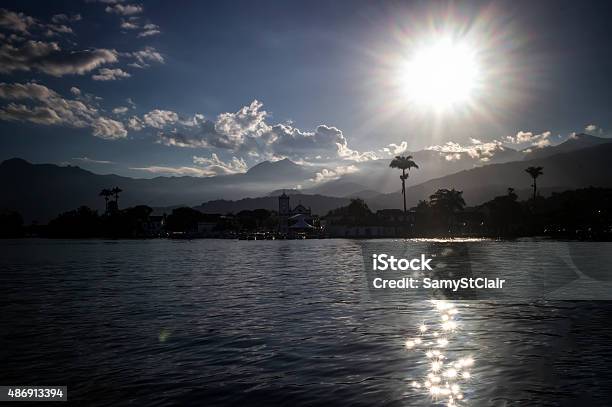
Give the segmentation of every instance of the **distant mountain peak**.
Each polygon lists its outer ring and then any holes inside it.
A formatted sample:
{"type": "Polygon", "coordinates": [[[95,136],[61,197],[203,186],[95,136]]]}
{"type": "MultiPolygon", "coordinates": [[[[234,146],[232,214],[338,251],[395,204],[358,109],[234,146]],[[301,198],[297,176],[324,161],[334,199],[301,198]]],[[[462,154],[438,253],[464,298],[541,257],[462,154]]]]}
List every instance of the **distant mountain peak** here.
{"type": "Polygon", "coordinates": [[[605,143],[612,141],[611,139],[603,137],[591,135],[586,133],[579,133],[571,136],[562,144],[570,142],[576,142],[589,143],[589,145],[595,145],[605,143]]]}
{"type": "Polygon", "coordinates": [[[0,165],[7,166],[18,166],[31,165],[31,163],[21,158],[20,158],[14,157],[16,158],[11,158],[1,162],[0,165]]]}
{"type": "Polygon", "coordinates": [[[525,159],[544,158],[556,154],[565,153],[608,143],[612,142],[612,139],[592,135],[585,133],[578,133],[571,136],[561,143],[556,145],[551,145],[539,148],[531,147],[522,150],[525,155],[525,159]]]}
{"type": "Polygon", "coordinates": [[[274,168],[276,169],[281,168],[297,168],[300,166],[291,160],[287,158],[283,158],[285,159],[274,161],[268,161],[270,160],[263,161],[255,165],[248,170],[247,173],[257,172],[265,169],[266,170],[274,168]]]}

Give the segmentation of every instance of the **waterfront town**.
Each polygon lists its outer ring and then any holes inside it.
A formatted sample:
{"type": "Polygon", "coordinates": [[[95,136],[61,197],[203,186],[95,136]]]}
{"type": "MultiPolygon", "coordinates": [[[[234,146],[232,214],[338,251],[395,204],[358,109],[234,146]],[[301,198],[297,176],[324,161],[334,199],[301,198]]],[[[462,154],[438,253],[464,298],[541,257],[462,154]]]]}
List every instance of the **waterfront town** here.
{"type": "Polygon", "coordinates": [[[544,236],[588,240],[610,240],[612,234],[611,189],[591,188],[555,193],[548,197],[535,196],[531,200],[519,201],[511,187],[506,194],[477,206],[466,207],[461,191],[441,189],[415,206],[404,211],[400,209],[384,209],[373,212],[363,199],[353,198],[348,205],[330,211],[324,215],[313,214],[309,207],[291,201],[291,196],[283,192],[278,198],[278,210],[258,209],[241,211],[237,213],[203,213],[191,207],[173,208],[170,213],[155,214],[153,208],[143,205],[122,209],[118,205],[119,187],[99,193],[106,201],[106,211],[102,214],[85,206],[61,214],[46,225],[24,225],[18,212],[7,212],[0,214],[0,237],[99,238],[172,238],[179,239],[216,238],[250,240],[303,239],[322,238],[406,238],[429,237],[474,237],[511,238],[527,236],[544,236]]]}

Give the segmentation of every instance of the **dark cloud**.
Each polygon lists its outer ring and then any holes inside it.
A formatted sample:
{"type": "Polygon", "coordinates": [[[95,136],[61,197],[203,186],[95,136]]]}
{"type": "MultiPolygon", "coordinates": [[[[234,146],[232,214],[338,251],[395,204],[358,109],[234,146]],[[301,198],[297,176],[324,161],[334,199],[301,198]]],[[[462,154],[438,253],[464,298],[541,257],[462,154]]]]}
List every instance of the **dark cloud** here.
{"type": "Polygon", "coordinates": [[[38,124],[49,125],[60,124],[64,120],[58,116],[57,112],[50,108],[45,106],[36,106],[31,108],[22,104],[9,103],[8,105],[0,109],[0,120],[11,121],[26,121],[38,124]]]}
{"type": "Polygon", "coordinates": [[[77,51],[63,51],[56,42],[46,42],[29,40],[19,46],[4,43],[0,48],[0,73],[11,73],[15,71],[29,71],[36,70],[54,76],[62,76],[68,74],[84,74],[104,64],[117,62],[117,52],[109,49],[97,49],[77,51]]]}
{"type": "Polygon", "coordinates": [[[17,13],[0,7],[0,28],[2,28],[27,34],[29,33],[28,29],[36,24],[36,20],[33,18],[22,13],[17,13]]]}
{"type": "Polygon", "coordinates": [[[52,15],[51,21],[56,24],[64,24],[69,22],[80,21],[83,17],[79,14],[70,15],[64,14],[57,14],[53,16],[52,15]]]}

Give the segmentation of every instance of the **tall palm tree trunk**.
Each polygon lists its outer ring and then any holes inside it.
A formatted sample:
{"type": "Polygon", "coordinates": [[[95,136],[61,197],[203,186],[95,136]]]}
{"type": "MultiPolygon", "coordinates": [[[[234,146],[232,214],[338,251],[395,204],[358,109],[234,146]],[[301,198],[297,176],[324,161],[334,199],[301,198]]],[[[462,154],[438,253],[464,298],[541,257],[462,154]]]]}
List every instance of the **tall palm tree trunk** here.
{"type": "Polygon", "coordinates": [[[402,169],[402,178],[401,176],[402,182],[402,187],[403,201],[404,219],[405,221],[406,215],[406,200],[405,181],[406,177],[405,175],[405,171],[406,170],[402,169]]]}
{"type": "Polygon", "coordinates": [[[533,181],[533,199],[534,203],[536,199],[536,191],[537,187],[536,184],[536,179],[534,176],[533,181]]]}

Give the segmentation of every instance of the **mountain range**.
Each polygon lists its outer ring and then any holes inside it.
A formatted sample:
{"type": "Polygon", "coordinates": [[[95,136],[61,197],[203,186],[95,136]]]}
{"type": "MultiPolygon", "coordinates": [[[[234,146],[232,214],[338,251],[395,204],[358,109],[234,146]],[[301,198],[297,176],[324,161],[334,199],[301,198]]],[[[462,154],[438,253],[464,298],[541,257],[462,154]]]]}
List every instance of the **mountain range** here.
{"type": "MultiPolygon", "coordinates": [[[[73,166],[60,166],[52,164],[33,164],[16,157],[0,163],[0,181],[4,187],[0,198],[0,209],[18,210],[27,222],[45,222],[62,212],[84,205],[100,210],[104,209],[104,200],[97,195],[101,189],[117,186],[124,190],[119,199],[120,207],[142,204],[164,208],[181,205],[195,206],[202,211],[221,213],[257,208],[276,208],[276,197],[284,187],[292,197],[292,204],[302,203],[311,207],[315,213],[324,214],[330,209],[346,204],[351,197],[362,197],[373,209],[400,208],[401,202],[399,172],[388,167],[389,159],[373,160],[355,164],[355,171],[325,182],[312,184],[319,167],[297,164],[287,159],[273,162],[265,161],[254,166],[245,173],[204,178],[192,177],[158,177],[151,179],[139,179],[113,175],[101,175],[73,166]],[[302,189],[294,189],[299,184],[312,185],[302,189]]],[[[558,190],[590,186],[612,187],[611,164],[612,145],[609,139],[579,134],[558,145],[534,150],[517,151],[506,147],[497,151],[486,164],[465,152],[454,153],[450,160],[442,152],[431,150],[422,150],[412,154],[420,169],[411,171],[407,186],[407,199],[411,206],[426,198],[438,188],[455,188],[463,191],[467,204],[477,204],[505,192],[508,187],[514,187],[520,194],[527,196],[531,181],[523,169],[530,165],[544,166],[544,175],[537,181],[542,193],[558,190]]]]}
{"type": "Polygon", "coordinates": [[[247,196],[259,196],[263,193],[292,183],[297,179],[313,178],[313,172],[288,160],[260,163],[245,173],[203,178],[186,176],[178,177],[158,177],[150,179],[141,179],[112,175],[99,175],[75,166],[60,166],[52,164],[32,164],[22,159],[14,158],[0,163],[0,181],[4,187],[4,191],[0,198],[0,209],[17,209],[27,221],[36,221],[45,222],[59,213],[82,205],[86,205],[99,210],[104,209],[104,200],[97,194],[104,188],[120,187],[123,191],[120,195],[120,205],[124,207],[140,204],[164,207],[182,205],[194,206],[208,200],[219,199],[238,199],[247,196]]]}
{"type": "MultiPolygon", "coordinates": [[[[612,142],[612,139],[598,137],[586,134],[576,134],[561,144],[539,148],[534,148],[518,151],[506,146],[498,146],[490,151],[490,155],[484,156],[483,151],[477,151],[477,147],[470,151],[452,150],[448,152],[442,152],[431,149],[422,150],[410,154],[419,167],[410,171],[409,177],[406,181],[406,187],[418,185],[433,179],[439,178],[462,171],[494,164],[499,164],[518,161],[529,161],[535,159],[542,159],[561,153],[569,152],[612,142]],[[486,157],[486,161],[481,160],[486,157]]],[[[355,164],[358,171],[344,175],[337,179],[306,189],[302,192],[321,194],[342,197],[350,197],[358,195],[365,198],[374,196],[373,191],[386,194],[398,192],[399,178],[399,172],[388,168],[389,158],[380,160],[373,160],[355,164]]]]}
{"type": "MultiPolygon", "coordinates": [[[[531,187],[532,180],[524,170],[530,166],[542,166],[544,174],[538,178],[537,183],[539,192],[544,195],[555,192],[592,186],[601,187],[612,187],[612,142],[591,147],[530,160],[488,165],[455,173],[406,188],[407,205],[414,206],[420,200],[428,197],[440,188],[455,189],[463,191],[463,196],[467,205],[476,205],[491,199],[496,196],[505,194],[510,186],[515,189],[521,199],[528,198],[532,192],[531,187]]],[[[398,207],[402,195],[398,192],[388,194],[382,194],[368,201],[374,209],[393,207],[398,207]]]]}

